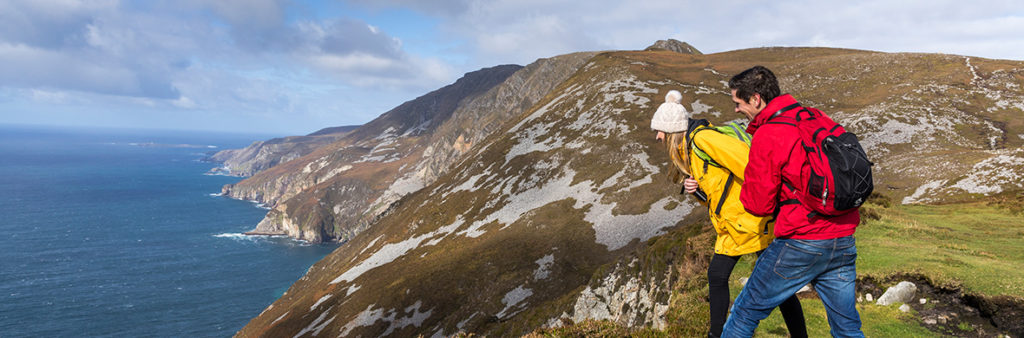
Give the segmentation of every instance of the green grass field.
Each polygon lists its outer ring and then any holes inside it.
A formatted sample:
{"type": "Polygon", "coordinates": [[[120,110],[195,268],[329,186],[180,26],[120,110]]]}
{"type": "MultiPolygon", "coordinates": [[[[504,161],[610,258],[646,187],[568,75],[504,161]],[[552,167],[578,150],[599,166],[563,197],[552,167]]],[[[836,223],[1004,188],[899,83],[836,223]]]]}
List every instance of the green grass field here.
{"type": "MultiPolygon", "coordinates": [[[[941,205],[894,205],[884,201],[866,205],[863,213],[877,215],[879,219],[865,218],[856,233],[858,252],[857,268],[859,276],[873,276],[881,279],[896,274],[910,273],[922,275],[936,285],[962,288],[969,292],[987,296],[1004,295],[1018,297],[1024,296],[1024,217],[1020,213],[983,202],[941,205]]],[[[894,306],[884,307],[865,302],[858,305],[865,335],[880,337],[909,337],[938,335],[920,326],[920,319],[910,313],[902,313],[894,306]]],[[[810,336],[828,336],[829,329],[823,305],[819,299],[806,299],[802,301],[810,336]]],[[[787,336],[781,313],[776,311],[762,323],[757,332],[758,337],[787,336]]],[[[738,278],[749,274],[753,266],[753,257],[745,257],[738,265],[733,275],[733,296],[737,295],[741,287],[738,278]]]]}
{"type": "MultiPolygon", "coordinates": [[[[978,202],[942,205],[896,205],[883,197],[874,199],[862,208],[864,218],[856,233],[858,252],[858,276],[886,280],[891,276],[907,274],[922,276],[936,286],[961,288],[966,292],[986,297],[1007,296],[1024,299],[1024,216],[1017,205],[1005,206],[987,202],[978,202]]],[[[608,322],[587,322],[568,327],[539,331],[536,336],[560,337],[565,336],[624,336],[650,337],[703,336],[707,331],[708,311],[705,269],[707,263],[699,264],[699,260],[709,259],[703,255],[696,255],[694,265],[677,267],[683,276],[677,284],[667,318],[669,327],[664,331],[645,329],[633,332],[608,322]]],[[[915,310],[905,314],[898,309],[898,305],[879,306],[870,301],[858,304],[865,334],[870,337],[926,337],[943,336],[924,327],[915,310]]],[[[824,307],[818,298],[802,299],[809,336],[824,337],[830,335],[824,307]]],[[[754,337],[787,337],[788,333],[780,313],[776,310],[760,325],[754,337]]],[[[753,266],[754,256],[748,255],[737,264],[732,276],[732,297],[736,296],[741,288],[738,278],[748,276],[753,266]]],[[[966,322],[950,325],[962,331],[958,335],[973,336],[971,326],[966,322]]],[[[879,285],[884,288],[892,285],[879,285]]]]}

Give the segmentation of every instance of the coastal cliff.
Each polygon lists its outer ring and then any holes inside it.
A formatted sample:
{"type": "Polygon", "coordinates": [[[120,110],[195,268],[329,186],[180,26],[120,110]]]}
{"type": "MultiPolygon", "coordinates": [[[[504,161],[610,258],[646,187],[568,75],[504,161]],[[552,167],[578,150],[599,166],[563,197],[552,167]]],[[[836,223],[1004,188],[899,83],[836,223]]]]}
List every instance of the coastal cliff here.
{"type": "Polygon", "coordinates": [[[223,193],[234,198],[258,201],[272,208],[251,233],[268,234],[283,234],[311,242],[347,240],[364,229],[381,216],[400,198],[432,182],[475,143],[485,138],[498,126],[529,108],[576,70],[594,53],[577,53],[537,61],[527,66],[502,66],[470,73],[456,83],[399,106],[371,122],[352,131],[334,143],[319,148],[307,155],[258,173],[242,182],[224,187],[223,193]]]}
{"type": "Polygon", "coordinates": [[[219,151],[207,157],[206,161],[222,163],[221,167],[210,169],[214,173],[221,173],[232,176],[248,177],[281,163],[287,162],[308,154],[317,148],[325,146],[338,140],[359,126],[344,126],[338,127],[325,128],[305,136],[292,136],[272,139],[264,141],[257,141],[242,149],[231,149],[219,151]]]}

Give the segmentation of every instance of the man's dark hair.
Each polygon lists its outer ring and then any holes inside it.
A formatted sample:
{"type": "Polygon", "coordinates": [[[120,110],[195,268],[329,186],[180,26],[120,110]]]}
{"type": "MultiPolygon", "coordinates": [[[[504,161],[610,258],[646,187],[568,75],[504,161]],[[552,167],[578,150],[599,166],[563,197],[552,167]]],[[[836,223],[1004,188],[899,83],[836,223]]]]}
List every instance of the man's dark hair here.
{"type": "Polygon", "coordinates": [[[775,76],[768,68],[758,65],[744,71],[731,78],[728,85],[731,90],[736,90],[737,97],[748,103],[754,93],[759,94],[761,98],[766,104],[775,98],[781,95],[778,82],[775,76]]]}

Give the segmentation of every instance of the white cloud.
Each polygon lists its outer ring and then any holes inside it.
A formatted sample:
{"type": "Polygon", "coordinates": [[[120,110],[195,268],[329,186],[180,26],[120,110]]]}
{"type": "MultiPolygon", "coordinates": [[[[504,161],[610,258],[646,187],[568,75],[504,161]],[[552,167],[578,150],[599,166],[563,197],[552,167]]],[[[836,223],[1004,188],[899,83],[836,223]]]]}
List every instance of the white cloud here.
{"type": "Polygon", "coordinates": [[[313,67],[358,86],[379,87],[399,87],[429,90],[438,87],[451,79],[454,73],[450,67],[435,59],[411,55],[402,50],[402,42],[397,38],[388,35],[376,27],[357,20],[345,19],[323,23],[305,22],[296,26],[309,41],[305,46],[296,52],[297,56],[313,67]]]}
{"type": "Polygon", "coordinates": [[[688,42],[704,52],[717,52],[763,46],[815,46],[851,48],[897,52],[905,51],[950,53],[993,58],[1024,58],[1018,46],[1024,45],[1024,8],[1014,1],[984,0],[967,3],[949,0],[929,1],[793,1],[754,3],[733,0],[714,2],[675,0],[632,2],[597,0],[582,4],[572,1],[473,0],[417,3],[413,4],[406,0],[382,0],[365,6],[388,7],[408,7],[443,19],[442,26],[446,33],[464,38],[471,43],[467,51],[477,55],[479,64],[526,63],[538,58],[576,51],[616,49],[641,49],[659,39],[673,38],[688,42]]]}
{"type": "Polygon", "coordinates": [[[443,0],[439,1],[385,0],[302,2],[286,0],[153,1],[83,0],[0,0],[0,89],[7,101],[43,109],[65,104],[67,110],[134,111],[192,112],[197,116],[228,121],[233,117],[249,123],[260,120],[268,126],[306,122],[302,129],[315,129],[312,124],[360,124],[403,102],[448,83],[464,72],[505,63],[525,64],[540,58],[578,51],[641,49],[659,39],[676,38],[708,53],[763,46],[822,46],[898,52],[937,52],[994,58],[1023,59],[1024,8],[1014,1],[995,0],[963,1],[796,1],[774,2],[667,0],[632,2],[596,0],[585,3],[561,0],[443,0]],[[399,12],[398,17],[429,16],[432,20],[411,20],[415,28],[388,16],[399,12]],[[352,5],[371,10],[369,15],[352,9],[352,5]]]}
{"type": "MultiPolygon", "coordinates": [[[[289,130],[313,131],[325,126],[362,123],[409,99],[452,81],[455,73],[451,67],[434,58],[408,54],[402,48],[401,40],[370,24],[346,17],[313,18],[312,13],[299,11],[296,21],[286,21],[285,13],[299,5],[279,0],[248,0],[122,3],[117,1],[43,1],[17,0],[0,2],[0,70],[0,88],[7,96],[7,107],[41,105],[28,111],[50,110],[55,117],[75,109],[79,120],[120,124],[140,121],[165,126],[206,128],[215,123],[226,129],[255,127],[264,130],[289,126],[289,130]]],[[[25,122],[27,118],[4,115],[0,121],[25,122]]]]}
{"type": "Polygon", "coordinates": [[[111,12],[116,9],[117,1],[111,0],[84,1],[72,0],[39,1],[25,0],[9,0],[0,2],[0,40],[15,44],[24,44],[33,46],[52,47],[76,43],[75,36],[99,14],[111,12]]]}

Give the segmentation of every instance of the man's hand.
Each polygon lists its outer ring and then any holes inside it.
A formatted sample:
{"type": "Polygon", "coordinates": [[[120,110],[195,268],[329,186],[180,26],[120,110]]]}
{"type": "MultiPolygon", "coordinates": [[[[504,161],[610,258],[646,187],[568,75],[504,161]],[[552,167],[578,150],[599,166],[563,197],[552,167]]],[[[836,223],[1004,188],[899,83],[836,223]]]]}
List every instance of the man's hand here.
{"type": "Polygon", "coordinates": [[[684,183],[685,192],[691,194],[697,191],[698,187],[698,182],[691,177],[689,177],[684,180],[683,185],[684,183]]]}

